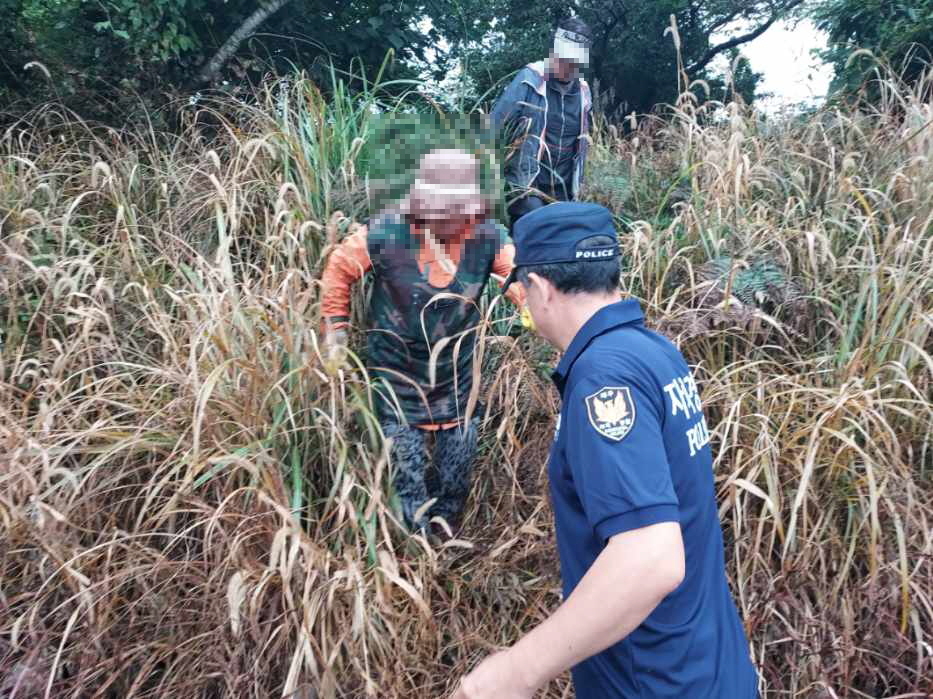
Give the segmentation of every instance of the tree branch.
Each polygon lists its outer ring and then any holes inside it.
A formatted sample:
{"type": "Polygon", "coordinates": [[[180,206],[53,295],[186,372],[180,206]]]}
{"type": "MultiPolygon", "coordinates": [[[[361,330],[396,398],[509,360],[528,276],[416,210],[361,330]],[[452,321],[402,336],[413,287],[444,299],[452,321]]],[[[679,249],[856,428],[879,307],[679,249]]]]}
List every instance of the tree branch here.
{"type": "Polygon", "coordinates": [[[727,25],[733,21],[743,13],[744,9],[738,9],[727,15],[707,28],[707,31],[711,34],[715,32],[722,27],[727,25]]]}
{"type": "Polygon", "coordinates": [[[198,84],[204,84],[213,80],[226,63],[230,60],[245,40],[269,17],[292,0],[269,0],[256,9],[224,43],[211,59],[205,63],[200,72],[197,79],[198,84]]]}
{"type": "Polygon", "coordinates": [[[702,57],[686,68],[688,74],[694,74],[706,67],[714,58],[722,52],[749,42],[759,37],[789,10],[801,4],[805,0],[791,0],[785,3],[768,18],[763,24],[751,31],[733,38],[711,47],[702,57]]]}

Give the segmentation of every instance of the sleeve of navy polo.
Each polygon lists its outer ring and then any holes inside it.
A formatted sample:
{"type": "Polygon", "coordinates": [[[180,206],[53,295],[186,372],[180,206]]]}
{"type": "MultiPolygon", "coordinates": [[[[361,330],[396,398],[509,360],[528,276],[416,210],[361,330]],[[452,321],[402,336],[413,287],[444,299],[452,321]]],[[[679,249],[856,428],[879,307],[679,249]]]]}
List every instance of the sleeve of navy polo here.
{"type": "Polygon", "coordinates": [[[566,410],[567,425],[573,427],[567,436],[567,457],[578,496],[589,523],[603,542],[620,533],[668,521],[679,522],[679,504],[674,490],[662,432],[662,407],[634,380],[600,379],[583,378],[573,387],[566,410]],[[633,419],[627,431],[611,421],[613,401],[628,407],[623,413],[633,413],[633,419]],[[604,399],[598,407],[594,404],[600,398],[604,399]]]}

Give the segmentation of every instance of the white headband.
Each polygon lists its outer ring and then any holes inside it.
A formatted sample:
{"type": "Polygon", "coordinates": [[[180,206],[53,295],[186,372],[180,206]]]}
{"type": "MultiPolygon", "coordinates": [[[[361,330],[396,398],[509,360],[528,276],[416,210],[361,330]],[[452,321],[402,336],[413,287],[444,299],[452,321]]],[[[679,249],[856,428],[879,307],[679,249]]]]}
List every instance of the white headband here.
{"type": "Polygon", "coordinates": [[[558,28],[555,33],[553,50],[556,57],[582,65],[588,64],[589,60],[589,42],[585,36],[562,28],[558,28]]]}
{"type": "Polygon", "coordinates": [[[454,198],[461,197],[474,197],[478,195],[479,191],[476,185],[472,184],[462,185],[457,185],[439,184],[426,182],[420,178],[416,178],[412,189],[426,192],[430,192],[441,196],[454,198]]]}
{"type": "Polygon", "coordinates": [[[555,32],[555,36],[581,45],[585,47],[589,46],[589,41],[586,36],[563,28],[557,28],[555,32]]]}

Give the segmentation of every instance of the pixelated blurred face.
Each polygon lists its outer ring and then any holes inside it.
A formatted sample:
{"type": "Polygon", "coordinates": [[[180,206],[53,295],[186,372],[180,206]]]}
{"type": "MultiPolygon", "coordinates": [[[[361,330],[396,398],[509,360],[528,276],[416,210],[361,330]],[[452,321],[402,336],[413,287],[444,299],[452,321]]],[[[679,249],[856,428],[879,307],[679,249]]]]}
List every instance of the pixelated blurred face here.
{"type": "Polygon", "coordinates": [[[408,211],[414,218],[426,221],[457,221],[470,219],[480,216],[488,209],[479,186],[479,164],[475,157],[465,151],[452,149],[439,149],[426,154],[421,161],[418,173],[410,192],[408,211]]]}
{"type": "Polygon", "coordinates": [[[550,57],[550,72],[552,76],[562,81],[567,81],[576,77],[581,67],[587,65],[589,61],[589,41],[583,36],[559,27],[556,31],[550,57]]]}

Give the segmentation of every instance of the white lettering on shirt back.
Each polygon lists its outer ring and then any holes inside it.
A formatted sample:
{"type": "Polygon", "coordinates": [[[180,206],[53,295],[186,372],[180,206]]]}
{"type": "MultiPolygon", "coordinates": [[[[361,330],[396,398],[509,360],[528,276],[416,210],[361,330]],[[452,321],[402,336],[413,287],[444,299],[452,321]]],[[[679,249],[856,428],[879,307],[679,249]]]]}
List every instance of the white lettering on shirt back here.
{"type": "Polygon", "coordinates": [[[691,373],[687,373],[683,376],[675,378],[663,388],[670,401],[672,417],[682,413],[687,420],[699,416],[699,420],[694,423],[685,433],[690,451],[690,457],[694,455],[710,442],[710,433],[704,416],[702,412],[702,404],[696,382],[691,373]]]}

